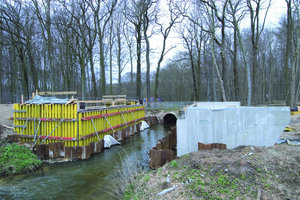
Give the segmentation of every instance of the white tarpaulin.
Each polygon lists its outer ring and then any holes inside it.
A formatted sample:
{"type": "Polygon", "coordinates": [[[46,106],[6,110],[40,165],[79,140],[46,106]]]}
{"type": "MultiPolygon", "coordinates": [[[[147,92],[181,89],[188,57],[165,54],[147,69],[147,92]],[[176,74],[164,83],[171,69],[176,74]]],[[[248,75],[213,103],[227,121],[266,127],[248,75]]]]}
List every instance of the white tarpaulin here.
{"type": "Polygon", "coordinates": [[[71,102],[72,100],[71,101],[67,99],[61,99],[54,97],[44,97],[37,95],[32,98],[34,99],[25,102],[25,104],[66,104],[71,102]]]}
{"type": "Polygon", "coordinates": [[[104,148],[109,148],[114,145],[120,144],[118,141],[111,136],[109,135],[105,135],[104,138],[104,148]]]}
{"type": "Polygon", "coordinates": [[[142,121],[141,124],[140,131],[142,131],[150,127],[149,126],[145,121],[142,121]]]}

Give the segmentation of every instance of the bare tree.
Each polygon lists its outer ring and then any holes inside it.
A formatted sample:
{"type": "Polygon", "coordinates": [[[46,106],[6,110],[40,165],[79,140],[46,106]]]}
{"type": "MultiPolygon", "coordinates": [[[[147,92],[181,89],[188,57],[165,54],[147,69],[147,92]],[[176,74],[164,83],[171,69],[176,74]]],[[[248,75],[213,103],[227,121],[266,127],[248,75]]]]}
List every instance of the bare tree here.
{"type": "MultiPolygon", "coordinates": [[[[124,35],[127,47],[129,52],[130,66],[130,80],[131,88],[135,87],[134,86],[133,75],[133,58],[134,54],[133,47],[133,33],[130,32],[130,28],[127,23],[126,25],[125,23],[123,30],[124,35]]],[[[129,95],[132,96],[132,94],[129,95]]]]}
{"type": "Polygon", "coordinates": [[[95,17],[95,22],[97,29],[99,47],[100,67],[100,81],[101,83],[100,96],[107,94],[105,89],[106,87],[105,70],[105,66],[104,43],[106,26],[111,18],[116,5],[117,5],[117,0],[104,1],[100,0],[96,0],[95,2],[90,2],[90,7],[91,7],[95,17]]]}
{"type": "Polygon", "coordinates": [[[126,13],[125,15],[128,21],[133,25],[135,30],[136,48],[137,63],[136,68],[137,66],[136,81],[136,95],[139,100],[142,98],[141,93],[141,83],[142,85],[141,78],[141,64],[142,44],[142,34],[143,26],[144,6],[144,2],[142,1],[138,1],[132,0],[127,4],[125,6],[126,8],[124,9],[126,13]]]}
{"type": "Polygon", "coordinates": [[[157,64],[155,78],[154,94],[154,98],[157,99],[158,97],[158,93],[157,93],[159,82],[159,76],[161,64],[165,56],[172,48],[166,50],[166,45],[167,39],[169,35],[172,28],[175,24],[179,18],[180,16],[179,14],[174,12],[173,7],[172,9],[171,4],[169,4],[170,21],[168,26],[165,29],[163,25],[157,21],[156,23],[160,26],[160,33],[163,37],[163,43],[162,48],[159,59],[157,64]]]}
{"type": "Polygon", "coordinates": [[[235,12],[237,8],[240,4],[235,2],[235,5],[234,2],[231,0],[229,0],[229,5],[230,12],[232,16],[232,23],[236,32],[239,43],[239,46],[241,50],[243,57],[243,63],[245,67],[247,76],[247,105],[250,106],[251,104],[252,93],[252,89],[251,78],[250,69],[247,62],[245,49],[243,44],[239,26],[239,22],[240,18],[239,19],[237,15],[236,17],[236,12],[235,12]]]}
{"type": "MultiPolygon", "coordinates": [[[[287,29],[286,48],[286,52],[290,54],[285,54],[285,73],[286,73],[289,62],[290,64],[290,69],[291,67],[290,74],[291,79],[290,82],[290,100],[289,105],[292,107],[296,106],[296,99],[297,95],[296,86],[296,78],[298,70],[297,65],[298,67],[299,53],[299,37],[300,33],[299,29],[299,6],[299,1],[295,0],[294,1],[290,0],[286,0],[287,8],[287,29]],[[296,12],[295,16],[293,16],[293,6],[296,11],[296,12]],[[298,22],[297,27],[295,21],[297,22],[298,22]],[[297,21],[294,19],[298,17],[297,21]]],[[[288,78],[286,74],[286,79],[288,78]]]]}
{"type": "Polygon", "coordinates": [[[47,52],[47,60],[46,64],[48,65],[45,67],[50,69],[50,73],[49,76],[45,74],[44,73],[44,77],[48,77],[51,81],[51,85],[50,86],[52,91],[55,91],[56,89],[55,75],[55,72],[53,58],[54,58],[53,51],[53,44],[51,30],[51,23],[52,25],[51,18],[51,2],[50,0],[42,1],[32,0],[32,1],[34,5],[34,12],[36,15],[38,19],[41,28],[41,32],[46,46],[47,52]],[[43,8],[44,12],[42,10],[43,8]],[[42,14],[45,13],[45,15],[42,14]]]}
{"type": "MultiPolygon", "coordinates": [[[[0,95],[1,93],[0,98],[0,104],[2,103],[3,86],[2,87],[3,77],[3,68],[2,70],[3,62],[3,33],[1,29],[0,30],[0,95]]],[[[0,28],[2,25],[2,17],[0,17],[0,28]]]]}
{"type": "Polygon", "coordinates": [[[256,81],[256,74],[258,66],[258,61],[259,39],[264,29],[266,19],[269,8],[271,4],[271,0],[268,0],[268,4],[264,17],[263,22],[264,23],[260,24],[260,13],[262,4],[262,0],[247,0],[247,6],[249,10],[250,14],[250,22],[251,30],[252,56],[252,90],[251,92],[253,96],[252,101],[252,103],[256,104],[257,98],[256,90],[257,86],[256,81]]]}
{"type": "Polygon", "coordinates": [[[112,75],[113,71],[112,66],[113,62],[112,55],[113,57],[112,53],[114,41],[113,34],[114,18],[112,17],[110,21],[109,36],[109,62],[110,78],[110,92],[111,96],[113,92],[112,91],[112,75]]]}
{"type": "Polygon", "coordinates": [[[184,41],[186,49],[187,48],[190,61],[190,64],[192,72],[193,88],[194,92],[194,96],[197,101],[198,99],[198,91],[196,77],[196,72],[195,65],[193,48],[194,38],[194,34],[193,29],[195,25],[196,24],[191,24],[191,26],[187,30],[186,32],[186,28],[180,30],[180,36],[184,41]]]}
{"type": "Polygon", "coordinates": [[[232,24],[233,32],[233,50],[231,50],[232,57],[233,73],[233,77],[235,100],[239,100],[242,99],[240,95],[241,88],[242,82],[239,82],[238,67],[238,56],[239,38],[238,33],[239,29],[238,25],[244,18],[246,11],[245,5],[243,5],[243,2],[238,0],[239,1],[233,1],[231,0],[227,3],[229,3],[227,10],[228,15],[227,20],[232,24]]]}

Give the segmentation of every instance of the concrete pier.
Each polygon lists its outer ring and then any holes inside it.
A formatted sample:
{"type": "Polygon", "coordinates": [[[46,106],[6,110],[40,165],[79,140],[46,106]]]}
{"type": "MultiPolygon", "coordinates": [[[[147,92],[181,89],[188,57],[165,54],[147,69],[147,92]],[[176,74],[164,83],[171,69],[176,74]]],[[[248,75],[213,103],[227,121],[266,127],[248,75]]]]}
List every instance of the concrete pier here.
{"type": "Polygon", "coordinates": [[[198,150],[198,142],[205,143],[225,143],[228,149],[234,148],[243,145],[266,146],[272,146],[279,138],[284,129],[288,124],[290,120],[290,107],[242,107],[239,102],[198,102],[187,108],[183,116],[177,120],[177,155],[180,156],[198,150]]]}

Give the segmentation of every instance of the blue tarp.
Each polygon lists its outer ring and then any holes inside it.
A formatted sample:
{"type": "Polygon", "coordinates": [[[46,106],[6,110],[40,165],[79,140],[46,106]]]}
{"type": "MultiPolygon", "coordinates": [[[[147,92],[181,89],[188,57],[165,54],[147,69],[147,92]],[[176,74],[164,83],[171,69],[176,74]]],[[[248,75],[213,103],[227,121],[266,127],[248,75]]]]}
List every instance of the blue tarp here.
{"type": "Polygon", "coordinates": [[[61,99],[54,97],[42,97],[38,95],[36,95],[33,99],[33,100],[26,101],[25,104],[65,104],[70,103],[70,99],[69,101],[66,97],[66,99],[61,99]]]}

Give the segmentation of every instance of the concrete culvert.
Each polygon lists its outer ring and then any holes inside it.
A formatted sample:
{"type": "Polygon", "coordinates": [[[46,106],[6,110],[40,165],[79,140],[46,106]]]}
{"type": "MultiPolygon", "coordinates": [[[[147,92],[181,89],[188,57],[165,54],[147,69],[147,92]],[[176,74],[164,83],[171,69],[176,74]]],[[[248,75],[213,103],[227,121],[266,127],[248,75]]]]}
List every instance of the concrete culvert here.
{"type": "Polygon", "coordinates": [[[166,124],[175,125],[177,120],[177,118],[176,114],[172,113],[168,113],[164,115],[163,119],[163,123],[166,124]]]}

